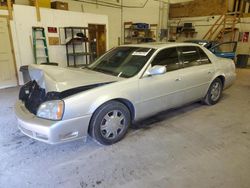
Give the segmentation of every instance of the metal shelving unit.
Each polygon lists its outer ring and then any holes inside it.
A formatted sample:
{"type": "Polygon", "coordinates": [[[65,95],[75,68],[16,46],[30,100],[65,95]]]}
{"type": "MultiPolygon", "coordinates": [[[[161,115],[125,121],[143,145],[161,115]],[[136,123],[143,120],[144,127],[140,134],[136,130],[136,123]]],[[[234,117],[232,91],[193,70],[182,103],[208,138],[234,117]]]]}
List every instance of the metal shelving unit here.
{"type": "Polygon", "coordinates": [[[157,29],[157,24],[149,24],[149,27],[147,28],[135,28],[133,22],[124,22],[124,44],[142,43],[147,42],[153,42],[149,40],[153,40],[156,41],[157,29]]]}
{"type": "Polygon", "coordinates": [[[92,62],[93,54],[91,51],[90,44],[88,37],[88,33],[89,29],[88,27],[65,27],[64,30],[66,42],[66,46],[67,66],[70,67],[76,67],[89,64],[92,62]],[[83,37],[80,37],[76,35],[80,33],[81,33],[83,37]]]}

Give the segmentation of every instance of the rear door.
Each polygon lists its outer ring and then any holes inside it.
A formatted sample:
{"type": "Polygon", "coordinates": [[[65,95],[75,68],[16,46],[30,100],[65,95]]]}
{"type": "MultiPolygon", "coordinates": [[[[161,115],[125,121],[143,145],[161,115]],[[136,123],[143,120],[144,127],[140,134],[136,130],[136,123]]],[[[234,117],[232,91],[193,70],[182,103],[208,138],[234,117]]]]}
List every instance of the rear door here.
{"type": "Polygon", "coordinates": [[[186,103],[198,100],[204,97],[206,93],[212,78],[215,73],[214,65],[211,62],[208,57],[205,53],[200,47],[192,46],[184,46],[182,47],[178,47],[182,61],[183,65],[182,71],[181,73],[182,81],[184,85],[185,92],[184,93],[184,102],[186,103]]]}

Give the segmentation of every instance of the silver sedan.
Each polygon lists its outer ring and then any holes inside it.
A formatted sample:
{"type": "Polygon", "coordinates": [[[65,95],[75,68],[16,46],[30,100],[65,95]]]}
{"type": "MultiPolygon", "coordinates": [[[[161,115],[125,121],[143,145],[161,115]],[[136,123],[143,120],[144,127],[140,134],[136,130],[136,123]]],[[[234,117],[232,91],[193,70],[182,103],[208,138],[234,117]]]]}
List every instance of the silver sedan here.
{"type": "Polygon", "coordinates": [[[89,66],[76,69],[65,68],[43,65],[33,65],[29,66],[29,73],[32,79],[21,88],[18,101],[15,106],[15,111],[18,121],[18,127],[26,135],[38,140],[51,144],[61,143],[78,139],[85,139],[89,135],[102,144],[109,145],[120,141],[125,135],[130,125],[134,122],[153,115],[170,108],[175,108],[194,101],[203,101],[209,105],[214,105],[219,101],[223,90],[231,85],[236,77],[234,62],[229,59],[225,59],[217,57],[206,49],[196,44],[182,43],[151,43],[153,44],[127,45],[117,47],[109,51],[89,66]]]}

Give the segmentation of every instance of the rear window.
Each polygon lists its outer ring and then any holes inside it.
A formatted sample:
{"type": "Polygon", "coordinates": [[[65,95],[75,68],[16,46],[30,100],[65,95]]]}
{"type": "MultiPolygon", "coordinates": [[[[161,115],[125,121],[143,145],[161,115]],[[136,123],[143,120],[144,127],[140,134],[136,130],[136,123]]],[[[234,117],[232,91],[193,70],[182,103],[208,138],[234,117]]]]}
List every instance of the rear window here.
{"type": "Polygon", "coordinates": [[[211,62],[208,57],[207,55],[201,48],[197,47],[198,51],[199,51],[200,59],[200,63],[201,65],[206,64],[210,64],[211,62]]]}
{"type": "Polygon", "coordinates": [[[194,46],[183,46],[185,47],[180,47],[182,60],[183,62],[183,66],[186,67],[196,66],[200,64],[199,62],[200,58],[199,52],[198,51],[196,47],[194,46]]]}

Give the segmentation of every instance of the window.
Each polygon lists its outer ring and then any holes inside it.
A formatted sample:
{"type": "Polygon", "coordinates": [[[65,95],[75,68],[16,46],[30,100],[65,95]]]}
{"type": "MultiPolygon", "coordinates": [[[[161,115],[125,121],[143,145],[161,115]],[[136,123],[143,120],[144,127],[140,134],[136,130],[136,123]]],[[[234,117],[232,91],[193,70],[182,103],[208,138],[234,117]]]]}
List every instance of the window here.
{"type": "Polygon", "coordinates": [[[200,64],[200,57],[199,53],[196,48],[195,46],[183,46],[185,47],[180,47],[182,56],[183,64],[184,67],[187,67],[196,66],[200,64]]]}
{"type": "Polygon", "coordinates": [[[150,58],[154,52],[155,50],[150,48],[130,47],[118,47],[111,50],[102,57],[98,59],[87,67],[84,67],[87,69],[112,75],[119,77],[129,78],[136,75],[144,66],[150,58]]]}
{"type": "Polygon", "coordinates": [[[198,51],[199,51],[200,59],[200,64],[202,65],[206,64],[210,64],[211,62],[208,57],[207,55],[201,48],[197,47],[198,51]]]}
{"type": "Polygon", "coordinates": [[[180,64],[177,49],[175,48],[166,48],[168,49],[161,50],[156,56],[153,60],[151,64],[153,65],[151,66],[157,65],[166,66],[167,70],[167,71],[171,71],[179,69],[180,64]]]}
{"type": "Polygon", "coordinates": [[[233,42],[225,42],[227,43],[222,43],[217,45],[212,48],[215,53],[226,53],[235,52],[237,43],[233,42]]]}

